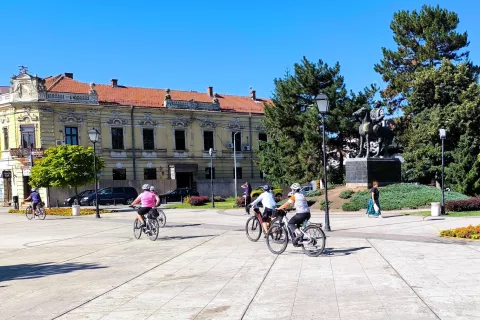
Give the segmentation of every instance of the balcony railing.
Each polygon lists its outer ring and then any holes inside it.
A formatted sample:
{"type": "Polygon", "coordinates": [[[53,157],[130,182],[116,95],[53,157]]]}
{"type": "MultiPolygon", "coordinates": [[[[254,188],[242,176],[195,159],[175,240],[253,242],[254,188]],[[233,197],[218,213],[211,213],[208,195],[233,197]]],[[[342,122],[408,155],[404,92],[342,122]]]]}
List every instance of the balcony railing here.
{"type": "Polygon", "coordinates": [[[24,158],[28,157],[32,154],[33,158],[40,158],[44,156],[44,150],[41,148],[14,148],[10,149],[10,156],[13,158],[24,158]]]}

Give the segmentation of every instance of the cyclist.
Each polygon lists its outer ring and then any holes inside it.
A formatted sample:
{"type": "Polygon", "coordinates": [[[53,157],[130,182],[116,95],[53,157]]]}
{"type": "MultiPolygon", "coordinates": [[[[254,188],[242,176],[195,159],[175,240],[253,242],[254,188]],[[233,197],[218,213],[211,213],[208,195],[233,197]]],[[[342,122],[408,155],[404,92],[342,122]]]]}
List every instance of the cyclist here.
{"type": "Polygon", "coordinates": [[[262,188],[263,192],[257,197],[258,198],[248,205],[250,207],[254,207],[260,202],[262,202],[264,209],[262,216],[262,227],[265,233],[265,235],[268,231],[269,225],[267,221],[268,219],[273,213],[276,207],[276,203],[272,192],[270,192],[270,188],[269,185],[264,185],[262,188]]]}
{"type": "Polygon", "coordinates": [[[296,244],[303,239],[303,234],[299,231],[300,236],[295,236],[296,229],[305,221],[310,219],[311,217],[310,211],[307,200],[304,195],[304,194],[300,192],[301,188],[300,183],[295,183],[290,186],[292,190],[293,194],[288,201],[283,204],[278,210],[283,210],[292,205],[295,207],[296,213],[289,221],[288,226],[292,232],[295,237],[292,241],[293,244],[296,244]]]}
{"type": "Polygon", "coordinates": [[[150,185],[144,184],[142,187],[143,192],[132,202],[131,206],[134,206],[136,204],[141,203],[141,207],[137,211],[137,217],[142,223],[141,228],[146,226],[144,218],[144,215],[148,213],[152,208],[157,206],[160,204],[160,200],[158,196],[150,191],[150,185]]]}
{"type": "Polygon", "coordinates": [[[155,191],[155,188],[152,184],[152,186],[150,186],[149,190],[151,190],[149,191],[153,193],[157,195],[159,194],[155,191]]]}
{"type": "Polygon", "coordinates": [[[34,213],[36,212],[37,206],[40,202],[41,204],[41,199],[40,195],[37,191],[36,188],[32,188],[31,191],[30,196],[24,200],[27,201],[32,201],[32,208],[34,213]]]}

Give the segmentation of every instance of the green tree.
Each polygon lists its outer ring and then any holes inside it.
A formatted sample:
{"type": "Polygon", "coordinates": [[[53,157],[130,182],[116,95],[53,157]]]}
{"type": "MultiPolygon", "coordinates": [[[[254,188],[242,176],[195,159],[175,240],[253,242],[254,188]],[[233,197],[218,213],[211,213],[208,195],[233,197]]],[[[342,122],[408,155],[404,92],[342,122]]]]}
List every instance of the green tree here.
{"type": "Polygon", "coordinates": [[[261,150],[256,150],[259,157],[258,165],[268,176],[271,182],[282,185],[300,181],[301,182],[318,179],[323,174],[322,159],[322,137],[319,131],[318,111],[316,107],[314,98],[321,91],[329,97],[330,103],[330,113],[327,117],[326,129],[328,136],[328,142],[329,157],[337,155],[342,160],[344,147],[350,139],[352,134],[356,132],[354,120],[351,115],[357,108],[348,95],[345,88],[344,79],[340,73],[340,66],[338,62],[332,67],[320,60],[316,63],[312,63],[304,57],[300,63],[295,64],[293,74],[287,72],[283,78],[274,80],[275,88],[272,100],[272,105],[265,105],[265,115],[264,126],[269,139],[267,143],[262,143],[261,150]]]}
{"type": "MultiPolygon", "coordinates": [[[[78,194],[78,186],[80,186],[93,182],[95,178],[93,164],[94,153],[91,147],[86,148],[82,146],[70,145],[66,145],[47,149],[43,158],[36,162],[31,171],[30,184],[35,187],[52,187],[65,188],[67,187],[74,188],[76,194],[78,194]]],[[[101,171],[104,167],[104,162],[102,158],[97,156],[96,161],[97,172],[101,171]]]]}
{"type": "Polygon", "coordinates": [[[416,73],[411,85],[411,94],[407,105],[404,109],[407,115],[403,121],[403,132],[400,138],[405,149],[404,157],[407,174],[411,179],[419,180],[426,183],[434,179],[439,182],[441,169],[441,143],[438,130],[442,128],[447,129],[447,137],[445,141],[446,173],[446,181],[458,191],[470,194],[480,193],[480,187],[479,183],[480,175],[477,169],[476,158],[480,150],[480,90],[477,82],[478,77],[476,72],[468,62],[455,65],[452,61],[444,60],[438,69],[434,68],[426,68],[416,73]]]}
{"type": "Polygon", "coordinates": [[[437,67],[443,59],[459,62],[467,62],[469,53],[465,48],[469,45],[466,32],[460,33],[456,31],[459,21],[458,15],[454,12],[443,9],[438,6],[435,7],[424,5],[419,12],[402,10],[394,14],[390,27],[393,33],[397,48],[393,50],[386,48],[382,48],[383,58],[374,68],[382,77],[387,84],[386,88],[382,91],[382,95],[389,103],[391,110],[398,109],[405,105],[409,95],[411,82],[414,78],[415,72],[425,68],[437,67]]]}

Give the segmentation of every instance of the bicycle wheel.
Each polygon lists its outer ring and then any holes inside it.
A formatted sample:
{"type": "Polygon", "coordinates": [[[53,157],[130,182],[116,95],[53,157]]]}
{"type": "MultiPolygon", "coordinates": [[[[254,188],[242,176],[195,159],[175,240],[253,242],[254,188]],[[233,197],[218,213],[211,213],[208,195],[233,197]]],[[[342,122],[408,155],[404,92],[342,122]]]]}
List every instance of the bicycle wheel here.
{"type": "Polygon", "coordinates": [[[138,218],[134,220],[133,230],[134,236],[136,239],[140,239],[142,232],[141,223],[139,219],[138,218]]]}
{"type": "Polygon", "coordinates": [[[279,254],[283,253],[286,249],[288,244],[289,239],[288,232],[286,226],[282,226],[278,223],[274,223],[269,229],[267,235],[267,246],[271,252],[275,254],[279,254]]]}
{"type": "Polygon", "coordinates": [[[33,219],[34,215],[32,209],[32,207],[30,206],[26,208],[26,211],[25,209],[27,219],[29,220],[33,219]]]}
{"type": "Polygon", "coordinates": [[[316,257],[322,254],[325,248],[326,242],[326,236],[324,232],[320,226],[310,225],[303,231],[311,237],[310,241],[306,244],[302,244],[302,248],[305,254],[309,256],[316,257]]]}
{"type": "Polygon", "coordinates": [[[160,228],[161,228],[165,227],[166,223],[166,216],[162,210],[159,210],[159,215],[157,219],[158,224],[160,228]]]}
{"type": "Polygon", "coordinates": [[[44,220],[46,216],[46,212],[44,208],[42,207],[43,208],[38,208],[37,210],[37,214],[39,219],[44,220]]]}
{"type": "Polygon", "coordinates": [[[155,219],[151,219],[153,220],[148,220],[149,228],[148,232],[148,236],[151,241],[155,241],[158,237],[159,231],[159,225],[157,220],[155,219]]]}
{"type": "Polygon", "coordinates": [[[253,242],[254,242],[258,241],[261,236],[262,230],[262,228],[258,219],[256,216],[251,216],[247,221],[245,227],[246,234],[248,239],[253,242]]]}

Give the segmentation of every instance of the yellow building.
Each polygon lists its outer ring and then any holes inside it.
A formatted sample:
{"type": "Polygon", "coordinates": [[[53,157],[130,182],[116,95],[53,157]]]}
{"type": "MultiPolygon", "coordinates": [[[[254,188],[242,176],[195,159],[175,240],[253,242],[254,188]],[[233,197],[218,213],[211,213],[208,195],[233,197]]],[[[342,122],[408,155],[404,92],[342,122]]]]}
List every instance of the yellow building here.
{"type": "MultiPolygon", "coordinates": [[[[144,183],[151,183],[161,192],[181,187],[196,188],[200,194],[210,194],[210,157],[208,150],[213,147],[213,170],[215,185],[215,195],[230,196],[234,194],[234,153],[236,157],[238,186],[248,180],[253,184],[261,184],[265,179],[254,163],[255,157],[253,150],[259,148],[259,141],[268,139],[261,126],[265,100],[257,98],[254,90],[250,90],[250,96],[234,96],[215,93],[213,87],[209,87],[203,92],[139,88],[120,85],[117,79],[112,79],[110,85],[87,84],[74,80],[73,73],[66,73],[53,77],[39,78],[22,69],[19,74],[11,79],[11,87],[0,95],[0,114],[2,159],[0,163],[0,171],[3,177],[0,181],[0,201],[9,202],[13,196],[19,196],[20,203],[30,192],[29,179],[31,158],[42,157],[44,150],[57,145],[72,144],[91,146],[87,131],[95,127],[102,135],[97,145],[97,153],[105,159],[106,167],[99,175],[99,186],[132,186],[138,189],[144,183]]],[[[54,205],[58,199],[61,204],[71,190],[51,190],[50,201],[54,205]]],[[[46,190],[41,190],[42,197],[46,200],[46,190]]]]}

